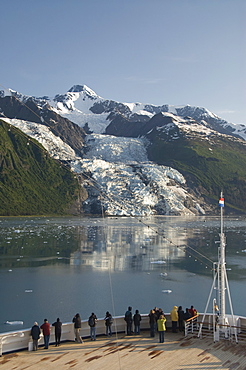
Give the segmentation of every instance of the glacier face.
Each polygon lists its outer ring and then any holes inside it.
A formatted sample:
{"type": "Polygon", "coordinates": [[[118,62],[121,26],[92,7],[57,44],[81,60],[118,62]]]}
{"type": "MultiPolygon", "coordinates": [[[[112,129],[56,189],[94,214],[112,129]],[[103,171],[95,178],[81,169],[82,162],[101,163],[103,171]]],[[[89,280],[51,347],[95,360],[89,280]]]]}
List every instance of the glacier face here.
{"type": "Polygon", "coordinates": [[[78,156],[70,146],[53,134],[47,126],[22,120],[4,118],[5,121],[13,125],[42,144],[52,157],[68,164],[73,172],[84,179],[82,184],[90,195],[84,204],[85,211],[89,213],[99,213],[103,210],[108,215],[142,216],[155,214],[186,215],[204,213],[204,211],[195,198],[187,192],[185,179],[181,173],[171,167],[161,166],[148,161],[146,150],[146,144],[143,139],[124,138],[98,134],[87,135],[85,142],[85,156],[78,156]]]}
{"type": "Polygon", "coordinates": [[[184,204],[187,196],[186,192],[179,183],[169,184],[171,177],[178,177],[176,171],[165,167],[152,164],[131,165],[110,163],[99,159],[94,159],[87,162],[83,162],[82,167],[84,171],[88,171],[92,176],[92,179],[96,181],[97,187],[99,183],[101,194],[97,196],[100,200],[106,214],[111,215],[142,215],[140,216],[155,214],[190,214],[195,213],[185,207],[184,204]]]}
{"type": "Polygon", "coordinates": [[[111,215],[138,215],[165,214],[180,215],[204,213],[197,201],[186,191],[186,183],[183,175],[173,168],[155,164],[148,161],[145,144],[142,139],[122,138],[97,134],[87,135],[85,143],[86,149],[86,154],[84,158],[78,162],[73,163],[73,170],[83,174],[88,174],[87,180],[89,186],[94,185],[94,194],[86,202],[90,210],[92,203],[100,202],[106,214],[111,215]],[[184,205],[189,197],[189,203],[193,205],[188,208],[184,205]]]}

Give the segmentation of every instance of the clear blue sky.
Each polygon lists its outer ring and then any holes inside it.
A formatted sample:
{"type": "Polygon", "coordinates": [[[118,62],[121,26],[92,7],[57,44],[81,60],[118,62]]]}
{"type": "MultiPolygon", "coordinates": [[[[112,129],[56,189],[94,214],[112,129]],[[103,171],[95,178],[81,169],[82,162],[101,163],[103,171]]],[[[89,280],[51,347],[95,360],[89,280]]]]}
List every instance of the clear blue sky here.
{"type": "Polygon", "coordinates": [[[37,96],[62,94],[75,84],[86,84],[102,97],[124,102],[141,102],[145,103],[181,105],[187,104],[205,107],[228,121],[236,123],[246,123],[245,101],[246,95],[246,0],[9,0],[0,0],[1,27],[0,86],[14,89],[24,94],[37,96]]]}

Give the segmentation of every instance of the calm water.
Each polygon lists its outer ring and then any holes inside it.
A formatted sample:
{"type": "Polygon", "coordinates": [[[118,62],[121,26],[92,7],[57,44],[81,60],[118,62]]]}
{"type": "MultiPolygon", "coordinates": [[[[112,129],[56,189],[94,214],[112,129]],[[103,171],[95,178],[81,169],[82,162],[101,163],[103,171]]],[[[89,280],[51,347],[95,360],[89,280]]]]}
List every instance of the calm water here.
{"type": "MultiPolygon", "coordinates": [[[[75,313],[80,312],[82,319],[87,319],[93,310],[99,317],[103,317],[107,309],[115,315],[123,315],[129,305],[145,314],[155,306],[162,307],[168,314],[174,305],[181,305],[185,308],[193,304],[200,312],[204,311],[212,283],[212,261],[217,262],[217,251],[220,228],[220,217],[180,217],[160,216],[140,220],[132,218],[0,218],[0,286],[1,298],[0,321],[0,332],[28,328],[37,320],[41,325],[45,317],[52,323],[59,317],[64,322],[70,322],[75,313]],[[10,326],[3,323],[7,321],[24,320],[24,326],[10,326]],[[171,293],[164,293],[163,290],[171,290],[171,293]]],[[[226,254],[228,274],[234,313],[246,316],[245,284],[246,280],[246,218],[229,218],[225,217],[225,230],[227,241],[226,254]]],[[[213,309],[210,303],[209,313],[213,309]]]]}

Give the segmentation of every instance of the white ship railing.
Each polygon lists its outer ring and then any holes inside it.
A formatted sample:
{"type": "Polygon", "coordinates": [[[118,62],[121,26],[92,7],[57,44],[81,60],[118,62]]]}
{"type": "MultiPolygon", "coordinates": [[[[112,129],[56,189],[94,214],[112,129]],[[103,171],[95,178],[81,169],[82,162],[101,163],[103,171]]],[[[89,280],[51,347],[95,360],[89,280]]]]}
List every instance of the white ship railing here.
{"type": "MultiPolygon", "coordinates": [[[[32,347],[32,339],[30,334],[31,328],[29,329],[19,330],[14,332],[12,331],[10,332],[0,333],[0,356],[5,353],[17,351],[27,349],[32,347]]],[[[74,325],[71,321],[71,323],[62,323],[62,332],[61,341],[75,341],[74,329],[74,325]]],[[[118,332],[118,333],[126,331],[126,323],[124,320],[124,316],[119,316],[113,318],[112,331],[113,333],[118,332]]],[[[88,320],[82,320],[82,326],[80,332],[81,337],[84,338],[90,337],[90,328],[88,325],[88,320]]],[[[105,322],[103,318],[98,319],[96,329],[96,335],[104,335],[106,331],[105,322]]],[[[142,315],[141,328],[144,329],[149,328],[149,320],[148,315],[142,315]]],[[[54,327],[51,327],[50,343],[55,343],[54,327]]],[[[44,346],[44,339],[41,333],[41,337],[39,341],[39,346],[44,346]]]]}
{"type": "Polygon", "coordinates": [[[205,315],[205,319],[201,320],[202,314],[193,317],[185,321],[185,336],[196,335],[200,338],[211,337],[213,340],[215,342],[221,339],[237,342],[246,342],[246,317],[235,316],[227,315],[226,318],[228,323],[227,325],[218,323],[214,320],[214,314],[209,314],[205,315]]]}
{"type": "MultiPolygon", "coordinates": [[[[26,350],[31,347],[32,341],[30,334],[31,328],[27,329],[0,333],[0,356],[5,353],[18,351],[21,350],[26,350]]],[[[61,341],[75,341],[74,328],[74,323],[63,323],[61,341]]],[[[238,325],[236,329],[239,333],[238,337],[240,342],[242,340],[246,343],[246,317],[241,317],[237,316],[237,321],[238,325]]],[[[114,317],[114,320],[112,326],[112,332],[122,333],[126,332],[126,324],[123,316],[114,317]]],[[[84,338],[90,337],[90,329],[87,320],[83,320],[80,335],[84,338]]],[[[96,335],[105,335],[105,322],[102,318],[97,321],[96,335]]],[[[199,324],[199,317],[197,317],[197,322],[190,323],[188,329],[186,323],[185,335],[188,335],[197,331],[197,327],[199,324]]],[[[149,319],[148,314],[142,315],[141,330],[149,330],[149,319]]],[[[212,314],[207,314],[205,319],[204,328],[208,328],[208,333],[212,326],[212,314]]],[[[51,328],[50,344],[55,343],[54,327],[51,328]]],[[[168,329],[171,328],[170,314],[165,315],[167,320],[166,325],[168,329]]],[[[39,341],[39,346],[43,346],[44,344],[42,335],[39,341]]]]}

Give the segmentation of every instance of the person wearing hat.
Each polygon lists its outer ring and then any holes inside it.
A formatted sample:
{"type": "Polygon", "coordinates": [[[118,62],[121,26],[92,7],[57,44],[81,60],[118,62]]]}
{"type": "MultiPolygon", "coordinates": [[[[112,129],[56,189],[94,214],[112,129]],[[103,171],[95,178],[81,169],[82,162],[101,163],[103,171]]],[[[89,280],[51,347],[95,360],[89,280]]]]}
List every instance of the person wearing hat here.
{"type": "Polygon", "coordinates": [[[179,308],[176,306],[175,305],[170,313],[170,315],[172,323],[172,332],[175,333],[177,332],[178,315],[177,309],[179,308]]]}

